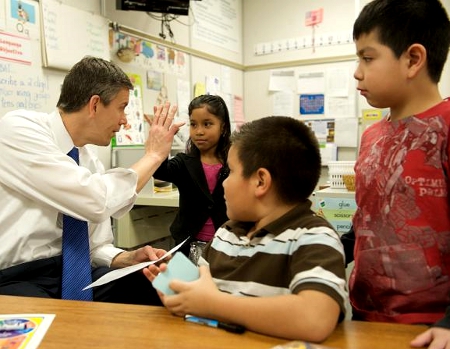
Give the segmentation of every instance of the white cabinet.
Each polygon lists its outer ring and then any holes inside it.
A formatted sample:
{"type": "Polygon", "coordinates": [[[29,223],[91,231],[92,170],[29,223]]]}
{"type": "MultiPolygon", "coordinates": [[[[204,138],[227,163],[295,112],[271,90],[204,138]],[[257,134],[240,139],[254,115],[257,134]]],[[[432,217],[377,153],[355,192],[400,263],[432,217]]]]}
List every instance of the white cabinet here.
{"type": "Polygon", "coordinates": [[[170,193],[141,193],[138,197],[134,208],[119,219],[113,219],[114,241],[115,246],[126,249],[130,249],[144,244],[151,243],[166,238],[170,238],[170,233],[169,228],[178,210],[178,190],[170,193]]]}
{"type": "MultiPolygon", "coordinates": [[[[115,246],[127,249],[153,242],[170,237],[170,233],[169,228],[178,210],[179,202],[179,194],[177,190],[169,192],[154,193],[153,177],[141,191],[132,210],[119,219],[113,219],[114,242],[115,246]]],[[[112,167],[128,167],[140,159],[144,154],[144,150],[142,146],[137,146],[133,147],[121,147],[113,148],[112,155],[112,167]]]]}

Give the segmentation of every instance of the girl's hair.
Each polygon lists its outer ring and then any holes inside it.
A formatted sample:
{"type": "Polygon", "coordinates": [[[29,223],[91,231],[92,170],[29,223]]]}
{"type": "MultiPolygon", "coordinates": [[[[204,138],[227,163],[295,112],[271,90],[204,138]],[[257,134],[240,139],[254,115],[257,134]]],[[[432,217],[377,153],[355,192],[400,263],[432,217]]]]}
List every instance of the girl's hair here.
{"type": "MultiPolygon", "coordinates": [[[[222,164],[226,164],[228,152],[230,145],[231,126],[230,123],[229,112],[224,100],[220,96],[214,95],[202,95],[193,99],[190,103],[188,109],[189,116],[191,116],[194,109],[206,107],[208,111],[220,120],[222,124],[221,131],[221,135],[216,149],[215,154],[221,162],[222,164]]],[[[200,156],[200,152],[190,138],[189,138],[186,144],[186,153],[190,155],[200,156]]]]}

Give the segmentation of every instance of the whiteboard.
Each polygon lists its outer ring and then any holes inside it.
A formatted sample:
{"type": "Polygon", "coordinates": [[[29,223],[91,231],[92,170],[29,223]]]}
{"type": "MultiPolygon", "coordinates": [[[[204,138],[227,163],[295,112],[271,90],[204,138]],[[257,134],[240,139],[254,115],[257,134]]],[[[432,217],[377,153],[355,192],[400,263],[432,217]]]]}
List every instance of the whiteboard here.
{"type": "Polygon", "coordinates": [[[56,0],[41,0],[40,12],[42,20],[42,48],[43,66],[68,70],[86,55],[94,56],[109,60],[110,56],[109,49],[109,20],[101,16],[66,5],[56,0]]]}

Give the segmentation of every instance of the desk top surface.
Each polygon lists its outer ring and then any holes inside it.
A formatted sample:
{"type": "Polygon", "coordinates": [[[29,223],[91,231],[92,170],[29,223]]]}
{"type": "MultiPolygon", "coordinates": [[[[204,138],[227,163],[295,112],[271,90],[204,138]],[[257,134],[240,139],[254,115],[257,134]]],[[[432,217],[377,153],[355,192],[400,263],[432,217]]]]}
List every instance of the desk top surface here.
{"type": "Polygon", "coordinates": [[[172,190],[174,191],[167,192],[149,193],[145,193],[141,192],[138,196],[135,203],[137,205],[154,206],[179,207],[179,194],[178,190],[172,190]]]}
{"type": "MultiPolygon", "coordinates": [[[[182,318],[171,315],[164,307],[158,307],[92,302],[82,302],[24,297],[0,296],[0,313],[5,314],[43,313],[57,314],[38,349],[94,348],[99,349],[122,348],[179,348],[206,348],[210,349],[223,348],[269,349],[277,345],[288,343],[288,340],[265,336],[248,331],[243,334],[234,334],[218,329],[185,322],[182,318]]],[[[323,345],[341,349],[363,349],[384,348],[407,349],[412,338],[423,331],[427,327],[421,326],[344,321],[323,345]]]]}

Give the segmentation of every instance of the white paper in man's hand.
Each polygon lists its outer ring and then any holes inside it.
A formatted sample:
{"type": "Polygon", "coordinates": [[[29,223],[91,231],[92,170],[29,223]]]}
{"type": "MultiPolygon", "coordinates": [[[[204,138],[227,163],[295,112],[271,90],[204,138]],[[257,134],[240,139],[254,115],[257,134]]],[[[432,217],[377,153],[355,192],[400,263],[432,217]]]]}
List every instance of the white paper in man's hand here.
{"type": "Polygon", "coordinates": [[[136,271],[142,270],[144,268],[152,264],[154,264],[162,260],[171,254],[179,249],[188,239],[188,238],[167,252],[161,257],[157,260],[144,262],[138,264],[123,268],[113,270],[106,274],[101,277],[94,282],[84,288],[83,290],[102,285],[118,279],[123,277],[136,271]]]}

